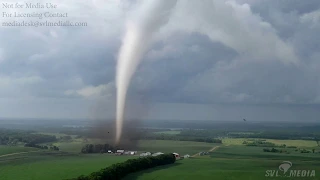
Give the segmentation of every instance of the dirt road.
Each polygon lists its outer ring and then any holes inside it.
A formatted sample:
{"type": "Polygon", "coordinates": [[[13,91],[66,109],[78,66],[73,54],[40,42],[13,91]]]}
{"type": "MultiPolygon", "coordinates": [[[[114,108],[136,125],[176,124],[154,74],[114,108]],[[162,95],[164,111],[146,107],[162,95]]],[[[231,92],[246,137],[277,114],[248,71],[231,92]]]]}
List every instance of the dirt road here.
{"type": "Polygon", "coordinates": [[[208,151],[211,152],[220,147],[221,146],[217,146],[213,147],[213,148],[208,151]]]}
{"type": "Polygon", "coordinates": [[[0,158],[9,156],[22,154],[34,152],[39,152],[37,151],[29,151],[27,152],[23,152],[13,153],[2,155],[0,155],[0,158]]]}
{"type": "MultiPolygon", "coordinates": [[[[212,148],[208,151],[211,152],[215,150],[221,146],[216,146],[212,148]]],[[[194,157],[199,155],[199,153],[197,153],[193,155],[190,157],[194,157]]]]}

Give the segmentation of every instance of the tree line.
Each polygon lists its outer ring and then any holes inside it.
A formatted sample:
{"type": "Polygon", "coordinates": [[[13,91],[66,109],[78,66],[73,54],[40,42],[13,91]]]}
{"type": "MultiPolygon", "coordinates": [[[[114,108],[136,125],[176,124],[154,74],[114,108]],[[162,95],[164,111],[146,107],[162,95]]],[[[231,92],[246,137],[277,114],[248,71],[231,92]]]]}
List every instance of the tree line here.
{"type": "Polygon", "coordinates": [[[122,163],[113,164],[113,165],[106,168],[99,170],[101,171],[91,173],[90,175],[86,176],[83,175],[76,178],[70,179],[71,180],[117,180],[121,179],[131,173],[132,173],[144,170],[158,166],[170,164],[173,164],[176,160],[174,155],[172,154],[165,154],[154,157],[146,157],[134,159],[130,159],[122,163]]]}
{"type": "Polygon", "coordinates": [[[228,136],[232,138],[248,138],[267,139],[273,139],[292,140],[315,140],[319,144],[320,134],[316,132],[292,131],[274,131],[268,130],[270,131],[256,132],[249,134],[236,134],[230,133],[228,136]]]}
{"type": "Polygon", "coordinates": [[[36,134],[32,131],[18,130],[4,129],[0,129],[0,145],[15,145],[20,142],[27,143],[38,144],[43,143],[52,142],[57,140],[55,136],[49,135],[40,134],[36,134]]]}
{"type": "Polygon", "coordinates": [[[52,150],[59,151],[59,148],[56,146],[49,146],[45,145],[41,146],[43,145],[39,145],[32,143],[27,143],[23,146],[27,147],[31,147],[41,149],[48,149],[52,150]]]}
{"type": "MultiPolygon", "coordinates": [[[[280,153],[285,153],[289,154],[289,152],[287,150],[283,149],[277,149],[273,148],[269,149],[270,148],[264,148],[263,151],[264,152],[280,153]]],[[[311,151],[304,149],[295,149],[296,152],[300,151],[300,153],[309,153],[313,152],[311,153],[316,153],[314,148],[313,150],[312,148],[312,151],[311,151]]]]}
{"type": "Polygon", "coordinates": [[[289,153],[289,152],[283,149],[279,149],[281,150],[273,148],[271,149],[265,148],[264,147],[263,152],[267,152],[280,153],[289,153]]]}
{"type": "Polygon", "coordinates": [[[109,149],[110,150],[113,152],[116,150],[116,147],[114,147],[108,144],[86,144],[86,145],[82,147],[81,152],[82,153],[86,153],[84,154],[91,153],[107,153],[109,149]]]}

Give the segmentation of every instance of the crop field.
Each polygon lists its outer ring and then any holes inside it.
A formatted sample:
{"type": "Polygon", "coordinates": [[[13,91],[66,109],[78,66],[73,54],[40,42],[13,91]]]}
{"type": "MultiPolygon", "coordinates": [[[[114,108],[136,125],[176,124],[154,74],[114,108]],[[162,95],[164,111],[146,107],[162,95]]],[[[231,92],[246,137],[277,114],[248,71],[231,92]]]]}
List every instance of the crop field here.
{"type": "MultiPolygon", "coordinates": [[[[65,134],[61,133],[56,133],[42,132],[36,132],[38,133],[34,133],[37,134],[49,135],[56,136],[58,138],[65,136],[69,136],[69,135],[65,134]]],[[[74,135],[70,135],[72,137],[74,138],[76,136],[74,135]]]]}
{"type": "Polygon", "coordinates": [[[104,143],[105,143],[104,141],[97,139],[89,139],[86,141],[85,141],[81,138],[79,139],[73,139],[72,141],[68,142],[59,142],[53,143],[53,145],[58,146],[61,151],[68,152],[77,152],[77,153],[81,152],[81,148],[87,144],[104,143]]]}
{"type": "MultiPolygon", "coordinates": [[[[301,154],[297,153],[292,155],[269,153],[262,152],[262,148],[241,146],[228,146],[219,148],[215,151],[210,153],[211,154],[210,158],[200,158],[196,157],[187,159],[179,160],[174,164],[156,168],[132,174],[126,177],[125,180],[134,179],[144,180],[151,179],[194,179],[218,179],[239,180],[274,179],[289,179],[286,177],[283,178],[279,177],[268,178],[265,176],[267,170],[279,170],[279,165],[284,161],[291,161],[293,165],[291,169],[302,170],[314,170],[319,173],[320,169],[320,154],[301,154]]],[[[316,176],[307,178],[313,180],[320,179],[317,175],[316,176]]],[[[279,174],[283,173],[281,170],[279,174]]]]}
{"type": "MultiPolygon", "coordinates": [[[[61,152],[43,151],[4,157],[0,158],[0,180],[9,180],[13,179],[18,180],[44,179],[53,180],[70,178],[88,174],[101,169],[115,163],[124,161],[130,158],[138,158],[135,156],[117,156],[105,154],[83,155],[79,153],[84,143],[80,141],[52,143],[55,145],[59,145],[61,152]]],[[[155,152],[177,152],[181,154],[194,154],[200,151],[207,151],[216,145],[214,144],[208,143],[181,141],[166,141],[158,140],[156,141],[140,141],[138,149],[139,150],[155,152]]],[[[5,154],[15,152],[20,152],[16,149],[10,151],[6,150],[5,154]]],[[[25,152],[25,148],[22,147],[21,151],[25,152]]],[[[34,148],[29,148],[32,150],[38,150],[34,148]]]]}
{"type": "MultiPolygon", "coordinates": [[[[137,149],[132,149],[135,150],[140,151],[161,152],[165,153],[176,152],[182,154],[193,154],[197,153],[201,151],[207,151],[213,147],[217,145],[218,144],[216,144],[201,142],[179,141],[163,140],[140,140],[137,149]]],[[[78,153],[80,152],[82,147],[86,144],[93,143],[103,143],[102,141],[96,140],[89,140],[88,142],[84,142],[79,140],[74,140],[71,142],[60,142],[54,143],[52,144],[59,147],[61,151],[78,153]]]]}
{"type": "Polygon", "coordinates": [[[4,158],[0,158],[0,179],[3,180],[46,180],[56,180],[76,177],[80,175],[86,175],[111,165],[115,163],[122,162],[130,158],[136,158],[132,156],[119,156],[103,155],[99,154],[95,155],[78,155],[74,154],[54,153],[48,153],[43,152],[39,153],[26,154],[13,156],[4,158]]]}
{"type": "Polygon", "coordinates": [[[284,148],[289,152],[289,154],[283,153],[279,153],[263,152],[264,147],[260,147],[238,146],[223,146],[225,147],[221,147],[216,151],[212,153],[211,152],[211,157],[216,158],[232,158],[236,160],[237,159],[257,159],[255,160],[264,159],[285,160],[292,160],[292,161],[296,159],[299,160],[301,159],[306,160],[320,160],[320,154],[318,153],[304,153],[296,152],[295,149],[288,148],[284,148]]]}
{"type": "Polygon", "coordinates": [[[61,151],[68,152],[75,152],[80,153],[81,151],[81,149],[86,143],[75,141],[71,142],[63,142],[53,143],[53,145],[58,146],[61,151]]]}
{"type": "Polygon", "coordinates": [[[140,151],[160,152],[167,153],[171,153],[176,152],[182,155],[187,154],[191,155],[197,153],[201,151],[208,151],[213,147],[218,145],[216,144],[200,142],[182,141],[181,141],[159,140],[143,140],[139,142],[139,147],[138,147],[140,151]]]}
{"type": "MultiPolygon", "coordinates": [[[[263,139],[266,140],[268,142],[275,143],[273,144],[280,145],[285,144],[288,146],[305,147],[316,147],[317,145],[316,141],[306,140],[283,140],[267,139],[263,139]]],[[[245,141],[255,140],[259,140],[257,139],[239,138],[224,138],[226,139],[222,139],[223,144],[228,145],[243,145],[241,144],[245,141]]]]}
{"type": "Polygon", "coordinates": [[[39,149],[34,148],[19,146],[10,146],[0,145],[0,156],[13,153],[26,152],[31,151],[35,151],[39,149]]]}
{"type": "Polygon", "coordinates": [[[286,144],[288,146],[305,147],[316,147],[317,145],[316,141],[306,140],[279,140],[271,139],[267,139],[268,142],[271,142],[277,144],[286,144]]]}
{"type": "MultiPolygon", "coordinates": [[[[198,156],[182,160],[178,160],[175,164],[154,168],[128,175],[125,179],[170,179],[225,179],[236,180],[240,179],[247,180],[266,179],[265,175],[267,170],[279,170],[279,165],[284,161],[291,161],[293,165],[292,169],[302,169],[320,171],[320,149],[315,147],[314,141],[292,140],[265,140],[280,145],[303,147],[308,150],[316,149],[316,153],[301,153],[294,148],[283,148],[290,153],[279,153],[263,152],[263,147],[258,147],[244,146],[241,142],[249,140],[244,138],[234,139],[223,139],[224,144],[217,144],[201,142],[163,140],[140,140],[136,150],[141,151],[159,152],[169,153],[176,152],[182,155],[187,154],[192,155],[202,151],[208,151],[214,147],[219,146],[219,147],[205,156],[198,156]]],[[[122,162],[130,158],[137,158],[137,156],[118,156],[106,154],[94,154],[86,155],[79,153],[84,144],[93,143],[100,143],[103,141],[96,139],[87,139],[87,142],[81,139],[73,139],[69,142],[57,142],[52,144],[60,147],[60,152],[28,148],[17,146],[13,147],[7,146],[0,146],[0,179],[3,180],[40,180],[44,179],[49,180],[54,180],[71,178],[89,174],[111,165],[115,163],[122,162]],[[24,152],[30,152],[28,153],[1,157],[1,154],[6,154],[24,152]]],[[[317,176],[314,178],[307,178],[312,180],[319,179],[317,176]]],[[[285,178],[277,177],[272,179],[289,179],[285,178]]]]}
{"type": "Polygon", "coordinates": [[[249,139],[243,138],[224,138],[223,140],[222,138],[222,143],[226,145],[242,145],[243,142],[249,139]]]}

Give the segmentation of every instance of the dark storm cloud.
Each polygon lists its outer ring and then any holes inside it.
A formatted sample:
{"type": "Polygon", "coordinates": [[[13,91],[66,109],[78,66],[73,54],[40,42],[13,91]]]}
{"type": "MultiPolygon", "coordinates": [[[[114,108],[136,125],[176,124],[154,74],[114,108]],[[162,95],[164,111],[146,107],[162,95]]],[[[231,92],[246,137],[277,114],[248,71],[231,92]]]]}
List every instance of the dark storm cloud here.
{"type": "Polygon", "coordinates": [[[174,34],[170,40],[157,45],[157,47],[148,52],[145,59],[132,84],[132,91],[142,91],[153,100],[163,102],[172,102],[177,101],[175,94],[181,87],[185,86],[190,79],[198,74],[208,70],[220,60],[224,59],[229,62],[237,54],[231,49],[226,47],[220,43],[212,43],[206,36],[198,34],[184,35],[174,34]]]}
{"type": "MultiPolygon", "coordinates": [[[[129,99],[140,99],[153,102],[190,103],[269,104],[279,103],[290,104],[318,104],[320,100],[320,61],[320,40],[318,34],[320,30],[320,2],[316,0],[305,1],[295,0],[261,0],[209,1],[205,0],[200,2],[196,1],[179,1],[175,12],[168,25],[159,31],[152,47],[145,56],[143,61],[134,77],[130,87],[129,99]]],[[[67,101],[70,106],[80,102],[82,108],[86,107],[95,100],[89,99],[103,97],[107,102],[102,105],[112,114],[111,110],[115,103],[115,87],[114,82],[116,61],[120,45],[126,16],[134,12],[136,6],[144,1],[138,1],[134,3],[120,3],[116,1],[109,1],[107,6],[104,1],[95,1],[99,6],[93,7],[91,3],[83,1],[67,1],[66,8],[72,4],[77,8],[71,11],[76,16],[79,12],[86,12],[84,20],[90,23],[89,27],[71,28],[67,27],[55,28],[8,28],[0,27],[0,97],[9,98],[0,102],[2,104],[8,103],[10,98],[28,98],[27,102],[32,102],[32,98],[44,98],[44,101],[35,100],[38,108],[40,102],[49,107],[54,111],[60,109],[53,106],[48,98],[60,98],[61,103],[67,101]]],[[[12,106],[19,101],[12,100],[12,106]]],[[[107,111],[102,107],[101,112],[107,111]]]]}
{"type": "MultiPolygon", "coordinates": [[[[263,61],[259,61],[254,57],[233,53],[237,55],[230,56],[230,52],[225,52],[213,47],[215,43],[208,41],[207,49],[200,46],[201,51],[193,54],[190,50],[186,50],[182,53],[183,46],[169,42],[164,46],[176,48],[171,55],[169,49],[163,49],[168,51],[167,56],[163,56],[163,61],[153,63],[148,67],[150,76],[144,78],[144,82],[148,82],[151,94],[161,100],[168,99],[175,101],[193,103],[221,103],[225,102],[232,103],[296,103],[300,104],[319,103],[319,82],[320,77],[316,71],[319,67],[319,63],[315,60],[319,57],[319,42],[317,34],[319,31],[319,21],[313,11],[316,11],[320,3],[316,1],[292,3],[290,8],[285,8],[289,1],[258,1],[253,3],[252,8],[255,16],[260,16],[266,22],[271,24],[280,40],[286,41],[293,45],[293,50],[300,62],[300,65],[286,65],[271,56],[265,56],[263,61]],[[206,58],[202,57],[203,54],[210,54],[210,61],[206,61],[206,58]],[[197,63],[193,63],[193,55],[197,58],[197,63]],[[261,8],[267,3],[266,10],[261,8]],[[180,53],[179,60],[175,57],[180,53]],[[168,73],[164,70],[170,69],[168,73]],[[152,73],[157,74],[152,76],[152,73]],[[311,15],[305,15],[311,13],[311,15]]],[[[193,38],[190,35],[185,35],[183,39],[193,38]]],[[[261,41],[267,40],[261,35],[261,41]]],[[[187,42],[179,40],[185,45],[187,42]]],[[[272,47],[266,46],[265,50],[272,47]]],[[[245,42],[242,46],[248,46],[245,42]]]]}

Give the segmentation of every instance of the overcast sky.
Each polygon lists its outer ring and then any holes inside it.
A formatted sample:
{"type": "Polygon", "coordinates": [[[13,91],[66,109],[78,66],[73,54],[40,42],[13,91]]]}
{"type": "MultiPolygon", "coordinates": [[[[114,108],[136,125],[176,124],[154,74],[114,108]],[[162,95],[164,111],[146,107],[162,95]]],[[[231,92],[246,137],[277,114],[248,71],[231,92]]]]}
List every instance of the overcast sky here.
{"type": "MultiPolygon", "coordinates": [[[[320,114],[320,0],[227,0],[207,0],[195,1],[179,0],[168,23],[156,33],[152,44],[139,67],[132,81],[129,91],[127,116],[148,119],[168,119],[235,120],[245,118],[256,120],[302,120],[317,121],[320,114]]],[[[33,118],[113,118],[115,113],[115,77],[116,61],[123,36],[127,19],[135,15],[137,8],[146,1],[140,0],[131,1],[127,0],[55,0],[50,2],[57,4],[58,8],[49,12],[68,13],[68,18],[58,18],[54,20],[63,20],[87,22],[89,26],[83,27],[8,27],[0,26],[0,117],[33,118]]],[[[48,10],[40,9],[5,9],[1,6],[1,11],[12,12],[43,12],[48,10]]],[[[37,20],[37,18],[5,18],[2,13],[0,23],[16,20],[37,20]]],[[[19,1],[8,0],[3,2],[14,3],[19,1]]],[[[35,3],[44,1],[29,0],[35,3]]]]}

